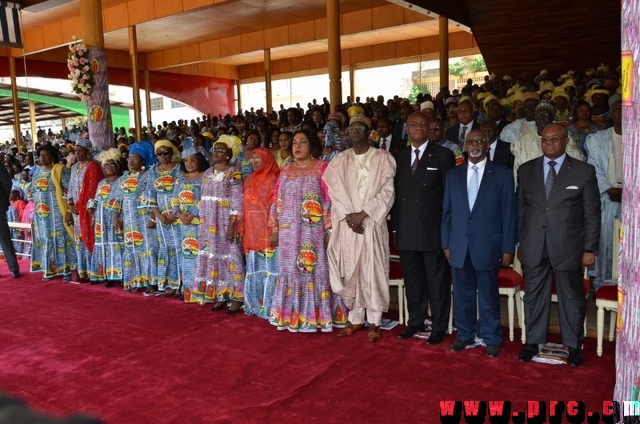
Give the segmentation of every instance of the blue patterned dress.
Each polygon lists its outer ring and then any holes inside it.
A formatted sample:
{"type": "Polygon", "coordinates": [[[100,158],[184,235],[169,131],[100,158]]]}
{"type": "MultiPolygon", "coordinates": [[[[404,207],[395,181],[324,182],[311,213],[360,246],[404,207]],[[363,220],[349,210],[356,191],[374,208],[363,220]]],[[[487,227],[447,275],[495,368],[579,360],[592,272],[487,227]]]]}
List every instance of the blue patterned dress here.
{"type": "MultiPolygon", "coordinates": [[[[165,290],[166,288],[179,289],[180,285],[180,270],[179,266],[180,244],[179,225],[176,221],[167,225],[162,224],[160,220],[156,220],[158,243],[157,259],[158,263],[157,268],[157,278],[159,290],[165,290]]],[[[166,214],[172,211],[173,207],[172,201],[175,201],[174,192],[176,185],[176,181],[183,175],[179,165],[176,164],[173,169],[164,172],[160,172],[156,165],[148,171],[151,183],[149,189],[148,197],[151,207],[157,207],[161,214],[166,214]]]]}
{"type": "Polygon", "coordinates": [[[118,180],[120,184],[115,186],[117,191],[115,196],[117,200],[114,206],[116,210],[120,210],[124,228],[123,281],[125,289],[136,289],[157,284],[157,260],[158,242],[156,229],[147,229],[146,225],[150,218],[149,201],[147,195],[150,183],[150,174],[146,172],[141,174],[127,172],[118,180]]]}
{"type": "Polygon", "coordinates": [[[174,205],[173,212],[175,217],[180,212],[194,216],[190,225],[187,225],[178,220],[180,251],[178,258],[179,266],[181,273],[181,279],[185,288],[189,287],[193,289],[195,278],[196,261],[199,249],[198,235],[200,220],[200,205],[202,177],[191,179],[182,176],[177,180],[174,192],[174,205]]]}
{"type": "Polygon", "coordinates": [[[115,214],[120,212],[116,195],[121,182],[119,178],[111,182],[104,178],[98,185],[95,198],[90,200],[87,205],[87,209],[94,209],[93,217],[94,221],[95,241],[94,250],[92,254],[89,275],[91,281],[123,281],[123,240],[122,235],[117,234],[115,228],[115,214]]]}
{"type": "Polygon", "coordinates": [[[202,193],[200,205],[200,220],[199,237],[200,249],[198,253],[195,282],[192,288],[185,287],[185,302],[244,301],[244,279],[245,273],[243,249],[241,243],[232,243],[227,240],[226,234],[230,218],[241,222],[242,215],[243,196],[242,173],[232,166],[223,172],[215,171],[213,167],[207,170],[203,176],[202,183],[202,193]]]}
{"type": "Polygon", "coordinates": [[[311,168],[298,169],[291,165],[286,165],[282,170],[275,190],[277,197],[272,206],[269,227],[279,226],[279,277],[275,285],[269,321],[278,328],[296,332],[332,331],[333,327],[346,325],[348,312],[340,297],[334,294],[330,287],[327,255],[324,245],[324,230],[331,227],[330,208],[331,204],[326,187],[320,178],[329,163],[320,160],[311,168]]]}
{"type": "MultiPolygon", "coordinates": [[[[45,279],[60,275],[68,277],[76,263],[76,253],[73,241],[64,227],[64,217],[58,205],[55,188],[51,175],[51,171],[43,171],[38,167],[33,175],[30,193],[34,202],[34,240],[31,261],[31,272],[43,271],[45,279]]],[[[61,181],[63,190],[69,187],[70,170],[65,167],[62,171],[61,181]]]]}

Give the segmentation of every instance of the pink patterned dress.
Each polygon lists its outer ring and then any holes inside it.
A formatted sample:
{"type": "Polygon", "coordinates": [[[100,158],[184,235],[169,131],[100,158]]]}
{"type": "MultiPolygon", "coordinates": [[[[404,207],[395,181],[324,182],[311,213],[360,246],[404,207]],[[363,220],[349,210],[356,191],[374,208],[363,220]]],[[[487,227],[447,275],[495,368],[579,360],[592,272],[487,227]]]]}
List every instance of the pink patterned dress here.
{"type": "Polygon", "coordinates": [[[279,275],[273,297],[269,321],[279,329],[286,329],[293,332],[314,332],[318,330],[330,333],[334,326],[339,327],[346,325],[348,312],[340,297],[332,292],[329,281],[328,261],[324,245],[325,230],[331,229],[330,202],[327,188],[321,178],[328,163],[319,161],[310,168],[299,169],[292,164],[286,165],[282,170],[275,188],[276,198],[271,210],[269,227],[279,226],[279,275]]]}
{"type": "Polygon", "coordinates": [[[242,173],[232,166],[223,172],[216,172],[213,167],[205,172],[202,178],[200,206],[199,247],[198,255],[196,259],[195,282],[191,287],[185,281],[185,301],[203,303],[208,302],[237,300],[242,302],[244,298],[244,285],[245,270],[243,249],[241,243],[232,243],[227,240],[226,235],[230,219],[240,221],[242,216],[243,198],[242,173]]]}

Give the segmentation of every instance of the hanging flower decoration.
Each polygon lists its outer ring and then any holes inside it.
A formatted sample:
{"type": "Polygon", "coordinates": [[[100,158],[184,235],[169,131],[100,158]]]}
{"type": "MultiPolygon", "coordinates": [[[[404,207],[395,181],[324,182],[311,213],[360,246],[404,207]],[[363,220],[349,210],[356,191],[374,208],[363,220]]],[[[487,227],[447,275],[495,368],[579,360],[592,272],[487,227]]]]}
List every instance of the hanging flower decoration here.
{"type": "Polygon", "coordinates": [[[90,96],[94,85],[94,74],[100,69],[94,65],[89,57],[89,53],[87,48],[82,42],[78,42],[75,36],[73,38],[74,42],[69,47],[68,59],[67,61],[69,72],[68,78],[71,80],[72,91],[80,97],[84,103],[90,96]]]}

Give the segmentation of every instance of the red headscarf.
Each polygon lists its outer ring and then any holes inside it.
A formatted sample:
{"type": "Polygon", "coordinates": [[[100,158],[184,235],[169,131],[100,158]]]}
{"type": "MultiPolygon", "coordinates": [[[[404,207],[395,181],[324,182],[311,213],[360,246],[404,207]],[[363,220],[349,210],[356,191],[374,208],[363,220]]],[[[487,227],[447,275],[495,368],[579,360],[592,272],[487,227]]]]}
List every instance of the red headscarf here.
{"type": "Polygon", "coordinates": [[[272,150],[263,147],[251,150],[250,157],[258,156],[262,161],[261,167],[256,171],[247,177],[244,183],[244,192],[243,227],[244,239],[243,243],[246,254],[249,250],[259,251],[264,250],[270,247],[268,240],[269,236],[268,219],[273,199],[274,188],[278,178],[280,170],[276,161],[272,150]]]}

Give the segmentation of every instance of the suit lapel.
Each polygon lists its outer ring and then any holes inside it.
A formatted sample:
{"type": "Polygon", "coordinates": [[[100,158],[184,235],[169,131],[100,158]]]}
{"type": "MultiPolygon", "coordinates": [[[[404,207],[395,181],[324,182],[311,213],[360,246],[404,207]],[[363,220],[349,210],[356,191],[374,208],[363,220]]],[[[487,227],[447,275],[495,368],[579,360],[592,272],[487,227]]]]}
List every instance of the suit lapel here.
{"type": "Polygon", "coordinates": [[[486,192],[491,183],[491,180],[493,177],[494,164],[490,161],[487,161],[480,184],[478,193],[476,199],[474,203],[473,210],[475,210],[477,206],[486,192]]]}

